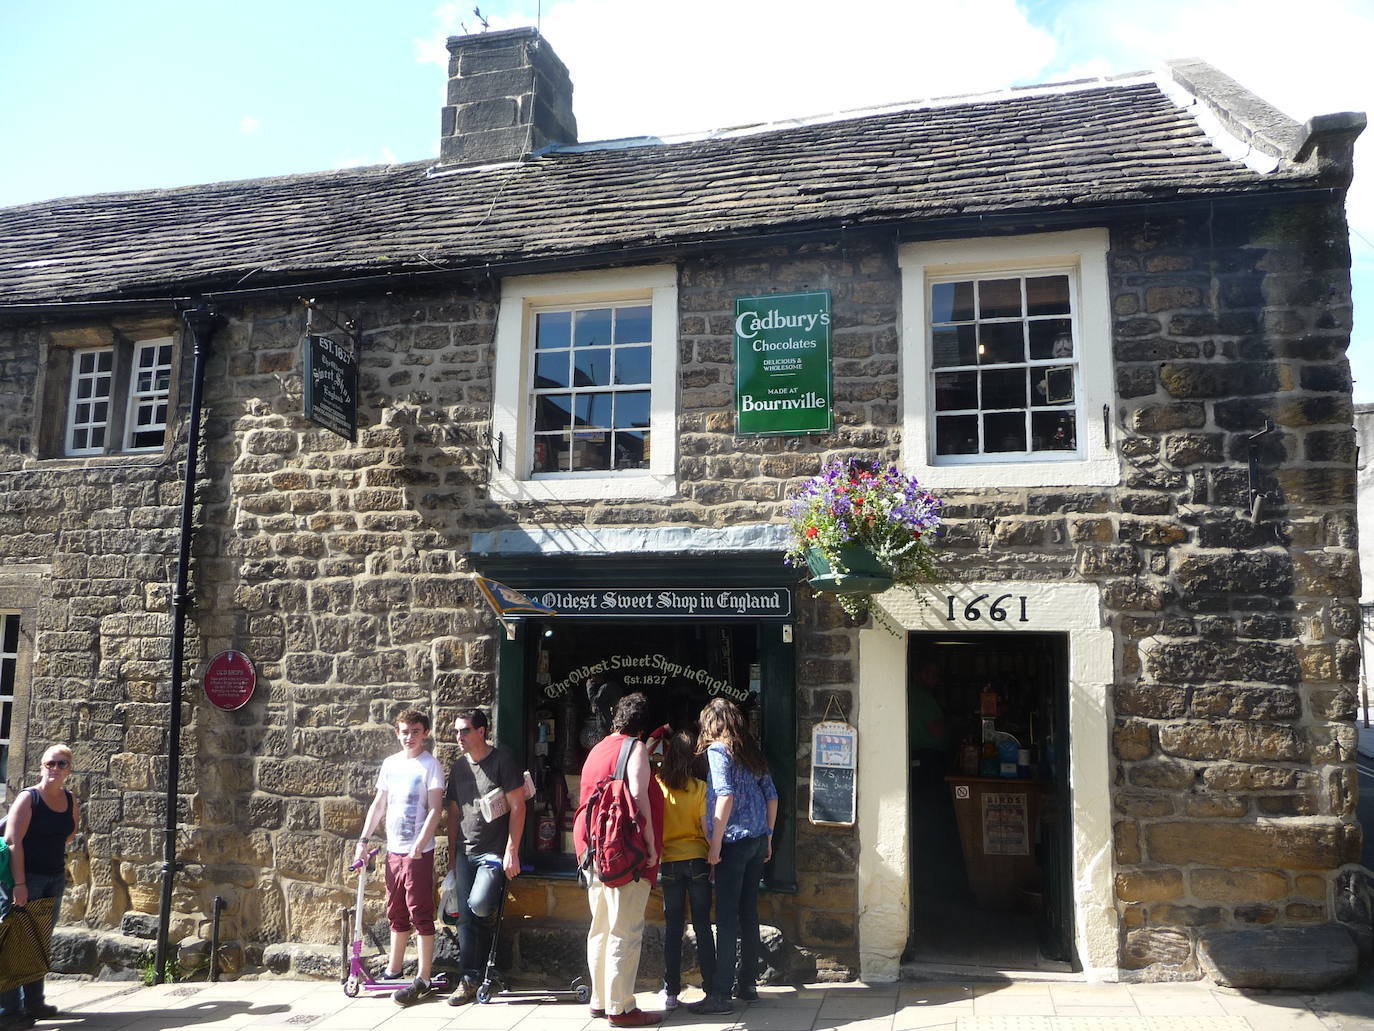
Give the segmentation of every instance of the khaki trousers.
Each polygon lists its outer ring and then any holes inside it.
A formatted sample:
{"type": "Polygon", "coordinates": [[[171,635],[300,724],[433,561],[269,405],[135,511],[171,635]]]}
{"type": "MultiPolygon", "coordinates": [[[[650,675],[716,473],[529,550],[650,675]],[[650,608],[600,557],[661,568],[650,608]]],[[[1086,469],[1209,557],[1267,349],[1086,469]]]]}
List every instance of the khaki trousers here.
{"type": "Polygon", "coordinates": [[[609,1014],[622,1014],[635,1009],[635,982],[640,959],[646,908],[651,889],[646,878],[615,888],[607,887],[594,878],[588,890],[591,920],[588,936],[588,964],[591,977],[589,1002],[592,1009],[603,1009],[609,1014]]]}

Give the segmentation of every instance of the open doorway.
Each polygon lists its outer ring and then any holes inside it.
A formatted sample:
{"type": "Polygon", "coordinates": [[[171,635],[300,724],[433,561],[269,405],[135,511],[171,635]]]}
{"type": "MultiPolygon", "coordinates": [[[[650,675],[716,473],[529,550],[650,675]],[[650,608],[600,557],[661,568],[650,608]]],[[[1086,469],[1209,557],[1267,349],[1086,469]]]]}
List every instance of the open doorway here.
{"type": "Polygon", "coordinates": [[[903,961],[927,967],[1067,971],[1079,968],[1074,953],[1070,807],[1068,793],[1068,636],[1054,633],[912,634],[908,638],[908,700],[911,844],[911,930],[903,961]]]}

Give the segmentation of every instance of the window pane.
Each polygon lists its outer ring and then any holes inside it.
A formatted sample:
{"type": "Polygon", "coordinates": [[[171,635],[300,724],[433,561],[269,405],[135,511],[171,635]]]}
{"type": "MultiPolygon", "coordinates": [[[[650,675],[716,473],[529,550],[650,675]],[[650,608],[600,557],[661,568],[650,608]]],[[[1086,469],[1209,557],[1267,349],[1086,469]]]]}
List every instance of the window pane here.
{"type": "Polygon", "coordinates": [[[615,469],[647,469],[649,464],[648,431],[617,431],[615,435],[615,469]]]}
{"type": "Polygon", "coordinates": [[[589,433],[573,433],[571,467],[572,471],[585,471],[608,470],[610,466],[610,431],[589,433]]]}
{"type": "Polygon", "coordinates": [[[108,402],[102,401],[96,403],[93,407],[93,412],[95,420],[103,423],[107,418],[108,406],[108,402]]]}
{"type": "Polygon", "coordinates": [[[1024,361],[1023,322],[1009,323],[979,324],[978,329],[980,347],[979,360],[981,364],[997,364],[1024,361]]]}
{"type": "Polygon", "coordinates": [[[75,419],[77,423],[89,423],[92,405],[87,402],[82,402],[75,405],[75,419]]]}
{"type": "Polygon", "coordinates": [[[1074,400],[1074,369],[1070,366],[1036,368],[1031,371],[1032,391],[1032,403],[1036,405],[1065,405],[1072,404],[1074,400]]]}
{"type": "Polygon", "coordinates": [[[1022,312],[1021,299],[1021,279],[1016,279],[983,280],[978,284],[979,306],[979,317],[983,319],[1020,316],[1022,312]]]}
{"type": "Polygon", "coordinates": [[[633,385],[651,383],[651,347],[627,347],[615,349],[615,383],[633,385]]]}
{"type": "Polygon", "coordinates": [[[73,431],[72,438],[72,449],[77,450],[82,450],[89,447],[89,430],[78,428],[73,431]]]}
{"type": "Polygon", "coordinates": [[[612,394],[606,393],[577,395],[575,399],[576,405],[576,419],[575,424],[578,428],[585,427],[611,427],[612,394]]]}
{"type": "Polygon", "coordinates": [[[97,367],[100,372],[112,372],[113,349],[106,349],[97,353],[97,367]]]}
{"type": "Polygon", "coordinates": [[[1076,429],[1074,412],[1068,411],[1038,411],[1032,413],[1033,448],[1038,451],[1055,450],[1076,450],[1076,429]]]}
{"type": "Polygon", "coordinates": [[[77,397],[83,399],[91,397],[94,385],[94,381],[88,378],[84,378],[78,381],[78,386],[77,397]]]}
{"type": "Polygon", "coordinates": [[[936,328],[932,332],[932,363],[935,368],[964,365],[973,365],[977,363],[976,327],[972,325],[936,328]]]}
{"type": "Polygon", "coordinates": [[[1074,352],[1071,319],[1048,319],[1029,322],[1030,354],[1031,359],[1043,359],[1073,357],[1074,352]]]}
{"type": "Polygon", "coordinates": [[[615,334],[614,341],[617,345],[622,344],[645,343],[651,341],[651,306],[645,305],[615,309],[615,334]]]}
{"type": "Polygon", "coordinates": [[[978,409],[977,379],[978,373],[974,372],[938,373],[935,378],[935,407],[937,411],[966,410],[974,410],[978,409]]]}
{"type": "Polygon", "coordinates": [[[982,391],[981,406],[984,410],[1006,408],[1024,408],[1027,403],[1026,384],[1028,371],[1023,368],[1005,370],[987,371],[981,372],[982,382],[982,391]]]}
{"type": "Polygon", "coordinates": [[[540,395],[535,400],[535,431],[564,430],[571,427],[572,400],[571,395],[560,394],[556,395],[540,395]]]}
{"type": "Polygon", "coordinates": [[[574,326],[574,343],[575,347],[600,346],[607,346],[611,344],[611,308],[580,311],[575,313],[574,326]]]}
{"type": "Polygon", "coordinates": [[[640,429],[649,427],[650,411],[650,392],[623,392],[615,395],[615,420],[614,424],[617,429],[628,428],[640,429]]]}
{"type": "Polygon", "coordinates": [[[133,434],[131,446],[135,448],[156,447],[162,444],[164,437],[164,433],[162,429],[140,431],[133,434]]]}
{"type": "Polygon", "coordinates": [[[2,647],[4,652],[15,654],[18,649],[20,617],[12,614],[4,617],[4,630],[2,647]]]}
{"type": "Polygon", "coordinates": [[[535,374],[534,383],[535,389],[544,389],[566,387],[570,386],[569,371],[571,351],[561,350],[535,354],[535,374]]]}
{"type": "Polygon", "coordinates": [[[1028,315],[1042,315],[1067,314],[1070,309],[1068,276],[1049,276],[1027,278],[1026,283],[1028,315]]]}
{"type": "Polygon", "coordinates": [[[533,448],[533,471],[537,473],[566,471],[568,467],[568,446],[566,434],[545,434],[535,436],[533,448]]]}
{"type": "Polygon", "coordinates": [[[941,416],[936,418],[936,453],[941,455],[978,454],[978,417],[974,415],[961,415],[959,416],[941,416]]]}
{"type": "Polygon", "coordinates": [[[942,323],[954,321],[970,321],[973,317],[973,301],[974,291],[972,282],[934,283],[932,290],[931,319],[933,323],[942,323]]]}
{"type": "Polygon", "coordinates": [[[91,429],[89,443],[89,447],[103,447],[105,440],[105,428],[103,426],[91,429]]]}
{"type": "Polygon", "coordinates": [[[78,360],[78,373],[82,375],[89,375],[95,371],[96,365],[97,352],[84,352],[79,355],[78,360]]]}
{"type": "Polygon", "coordinates": [[[604,347],[574,351],[574,386],[606,386],[610,384],[611,349],[604,347]]]}
{"type": "Polygon", "coordinates": [[[549,312],[536,315],[536,348],[567,348],[570,344],[571,312],[549,312]]]}
{"type": "Polygon", "coordinates": [[[994,453],[1026,451],[1026,437],[1025,416],[1023,412],[989,414],[984,416],[984,426],[985,452],[994,453]]]}

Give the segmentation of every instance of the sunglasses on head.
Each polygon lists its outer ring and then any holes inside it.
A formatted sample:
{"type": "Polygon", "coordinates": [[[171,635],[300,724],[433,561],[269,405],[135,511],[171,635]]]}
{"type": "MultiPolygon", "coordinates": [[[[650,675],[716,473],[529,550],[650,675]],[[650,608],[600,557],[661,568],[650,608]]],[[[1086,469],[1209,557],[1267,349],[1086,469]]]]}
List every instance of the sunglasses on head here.
{"type": "Polygon", "coordinates": [[[64,769],[69,767],[70,764],[68,760],[64,759],[58,759],[54,760],[48,760],[44,761],[43,765],[48,768],[64,769]]]}

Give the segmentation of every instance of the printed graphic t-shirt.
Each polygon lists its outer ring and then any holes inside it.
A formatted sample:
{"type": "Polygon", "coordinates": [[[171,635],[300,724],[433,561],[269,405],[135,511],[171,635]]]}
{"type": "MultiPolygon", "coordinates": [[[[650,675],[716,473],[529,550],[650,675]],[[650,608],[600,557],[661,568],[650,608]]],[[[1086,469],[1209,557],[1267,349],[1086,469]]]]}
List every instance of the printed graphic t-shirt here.
{"type": "MultiPolygon", "coordinates": [[[[384,759],[377,781],[377,788],[387,792],[387,804],[385,818],[388,851],[392,853],[409,853],[414,849],[419,834],[428,814],[428,790],[445,788],[442,767],[434,756],[426,751],[413,759],[407,758],[403,751],[384,759]]],[[[433,851],[436,842],[431,838],[425,851],[433,851]]]]}

